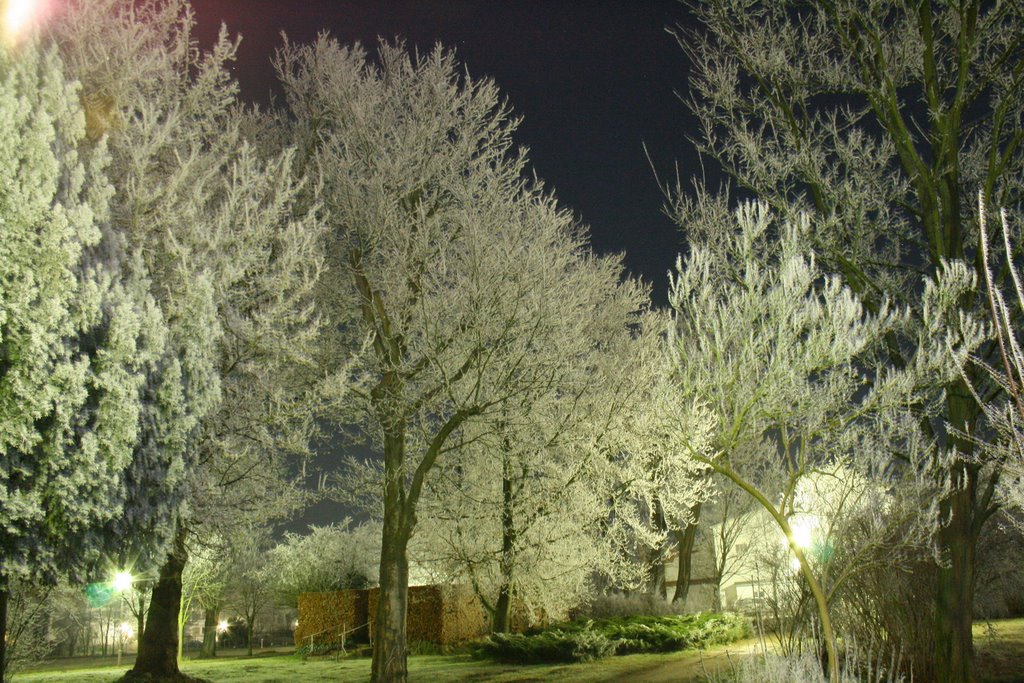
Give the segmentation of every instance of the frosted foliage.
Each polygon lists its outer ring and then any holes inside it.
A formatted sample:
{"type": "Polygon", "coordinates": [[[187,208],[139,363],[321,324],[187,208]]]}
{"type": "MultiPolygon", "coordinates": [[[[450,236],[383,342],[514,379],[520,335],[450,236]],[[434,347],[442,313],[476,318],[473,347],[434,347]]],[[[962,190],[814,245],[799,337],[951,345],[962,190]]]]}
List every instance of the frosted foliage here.
{"type": "Polygon", "coordinates": [[[279,601],[293,607],[297,605],[299,594],[305,592],[326,592],[371,586],[377,583],[377,566],[380,554],[381,532],[379,525],[368,523],[356,525],[347,519],[338,524],[320,527],[312,525],[305,534],[286,534],[284,540],[270,551],[268,578],[279,601]]]}
{"type": "MultiPolygon", "coordinates": [[[[1001,206],[1019,207],[1024,154],[1018,142],[1024,107],[1019,48],[1022,12],[1016,3],[968,4],[840,1],[833,3],[758,3],[717,0],[694,7],[703,29],[676,31],[680,43],[695,65],[690,81],[691,107],[699,120],[698,150],[721,164],[735,190],[751,191],[787,219],[809,209],[819,215],[819,229],[810,237],[821,258],[867,301],[878,303],[881,293],[910,300],[920,292],[912,265],[937,267],[941,259],[961,257],[975,241],[976,228],[965,209],[981,189],[1001,206]]],[[[715,234],[716,205],[726,200],[700,192],[695,200],[677,191],[675,205],[684,230],[699,238],[715,234]]]]}
{"type": "MultiPolygon", "coordinates": [[[[913,553],[900,550],[927,544],[937,516],[928,459],[935,445],[920,431],[920,411],[935,410],[933,388],[951,380],[956,370],[945,348],[919,337],[916,362],[898,371],[883,363],[887,334],[909,334],[910,315],[880,302],[877,313],[870,313],[839,277],[824,274],[809,249],[810,222],[805,215],[778,225],[766,203],[747,203],[736,210],[734,227],[724,226],[712,247],[698,242],[671,278],[670,302],[675,314],[668,340],[677,390],[685,400],[703,405],[713,426],[710,453],[684,442],[692,454],[756,499],[781,530],[814,597],[832,657],[835,641],[828,619],[831,604],[842,583],[867,562],[913,560],[913,553]],[[800,546],[811,525],[842,546],[822,564],[800,546]],[[902,501],[921,501],[921,505],[886,506],[883,492],[898,484],[902,501]],[[883,507],[898,519],[865,514],[883,507]],[[856,533],[839,532],[846,520],[855,521],[856,533]]],[[[948,314],[948,302],[937,297],[930,308],[933,315],[948,314]]],[[[923,337],[940,324],[929,319],[918,333],[923,337]]]]}
{"type": "Polygon", "coordinates": [[[107,159],[101,148],[84,157],[78,154],[85,127],[76,87],[65,80],[58,56],[27,44],[15,55],[0,50],[0,174],[5,180],[0,188],[0,480],[0,587],[15,579],[52,582],[65,573],[77,576],[105,549],[102,525],[123,513],[124,471],[131,463],[140,413],[139,394],[145,367],[159,343],[159,330],[145,305],[133,302],[122,288],[111,284],[111,273],[91,263],[101,241],[100,222],[106,219],[110,189],[102,171],[107,159]]]}
{"type": "Polygon", "coordinates": [[[112,202],[112,227],[123,237],[132,256],[129,266],[147,275],[151,292],[168,322],[185,402],[180,413],[154,416],[158,429],[175,431],[176,438],[150,450],[138,472],[141,488],[166,521],[183,509],[191,523],[223,526],[246,517],[282,514],[295,503],[295,491],[281,476],[284,453],[304,453],[313,425],[307,397],[316,385],[311,350],[320,324],[310,300],[320,269],[320,231],[315,204],[301,215],[294,209],[301,189],[293,174],[291,150],[264,157],[247,144],[238,130],[244,117],[228,69],[237,45],[223,31],[208,51],[201,51],[192,33],[193,21],[188,4],[181,1],[130,3],[119,0],[76,3],[53,30],[73,73],[81,80],[91,136],[105,138],[112,152],[111,174],[118,190],[112,202]]]}
{"type": "MultiPolygon", "coordinates": [[[[783,655],[768,653],[743,659],[734,667],[727,680],[731,683],[825,683],[831,679],[822,669],[821,662],[813,645],[805,643],[805,648],[798,653],[783,655]]],[[[863,651],[857,648],[854,642],[846,650],[838,678],[839,683],[859,683],[866,681],[873,683],[904,683],[905,677],[895,671],[897,663],[890,657],[869,650],[863,651]]],[[[724,683],[725,679],[713,679],[717,683],[724,683]]]]}
{"type": "MultiPolygon", "coordinates": [[[[466,429],[459,457],[442,461],[421,508],[421,527],[412,546],[415,560],[434,572],[434,579],[470,584],[488,609],[493,611],[503,590],[514,596],[516,616],[560,618],[586,600],[595,573],[627,586],[636,583],[643,571],[621,550],[635,523],[627,529],[626,514],[636,515],[626,504],[610,504],[638,487],[622,469],[627,461],[635,474],[649,464],[619,455],[636,443],[629,437],[638,430],[639,416],[646,411],[652,375],[642,363],[644,354],[656,355],[652,344],[660,317],[652,316],[640,328],[646,333],[636,338],[627,327],[636,301],[615,291],[619,268],[595,269],[593,275],[603,278],[603,285],[577,288],[575,297],[605,292],[590,303],[589,328],[583,334],[537,350],[562,356],[563,362],[552,376],[558,391],[526,404],[507,405],[490,419],[466,429]]],[[[685,463],[677,463],[679,498],[696,496],[685,463]]],[[[648,469],[642,481],[650,482],[648,469]]]]}
{"type": "Polygon", "coordinates": [[[982,287],[986,297],[985,323],[967,314],[944,320],[944,339],[952,357],[969,381],[971,370],[977,370],[976,376],[984,379],[971,382],[971,390],[993,430],[986,439],[963,435],[974,440],[993,461],[1002,467],[1000,490],[1004,502],[1019,509],[1024,508],[1024,379],[1024,354],[1022,350],[1019,319],[1024,307],[1024,282],[1021,278],[1019,235],[1012,228],[1006,211],[993,211],[986,206],[982,195],[978,195],[978,213],[982,230],[982,283],[978,282],[973,271],[960,261],[948,263],[929,286],[935,290],[933,298],[941,301],[955,298],[982,287]],[[981,333],[982,326],[996,342],[997,353],[991,358],[980,354],[967,355],[954,343],[962,337],[981,333]],[[1004,271],[1009,273],[1005,286],[998,283],[998,274],[1004,271]],[[986,391],[986,382],[998,388],[999,394],[986,391]]]}
{"type": "Polygon", "coordinates": [[[323,183],[324,205],[334,229],[327,263],[334,273],[325,286],[340,332],[367,349],[353,370],[360,383],[349,398],[364,436],[385,451],[386,480],[409,489],[404,523],[411,529],[414,507],[427,473],[449,448],[448,439],[470,420],[490,414],[507,405],[525,405],[555,391],[562,366],[592,344],[597,326],[614,324],[591,315],[602,301],[626,300],[625,308],[638,307],[643,296],[632,282],[613,292],[603,290],[621,270],[618,260],[590,255],[583,232],[552,198],[522,180],[524,160],[511,149],[512,122],[492,83],[460,77],[451,55],[439,49],[413,59],[402,46],[381,45],[378,62],[370,62],[360,47],[345,48],[324,37],[309,47],[289,47],[280,54],[279,67],[290,107],[298,119],[297,136],[313,144],[313,163],[323,183]]]}

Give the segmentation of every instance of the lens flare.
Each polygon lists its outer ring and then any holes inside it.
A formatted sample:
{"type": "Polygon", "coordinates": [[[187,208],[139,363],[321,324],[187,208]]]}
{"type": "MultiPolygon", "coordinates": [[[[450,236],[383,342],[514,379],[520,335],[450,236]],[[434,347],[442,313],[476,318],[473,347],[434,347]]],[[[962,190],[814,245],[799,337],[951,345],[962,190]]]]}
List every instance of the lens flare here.
{"type": "Polygon", "coordinates": [[[129,572],[123,571],[119,571],[113,576],[112,585],[115,590],[119,592],[124,592],[130,590],[133,584],[134,578],[129,572]]]}
{"type": "Polygon", "coordinates": [[[24,37],[37,22],[41,20],[46,10],[46,0],[7,0],[2,4],[3,10],[4,34],[9,41],[17,41],[24,37]]]}

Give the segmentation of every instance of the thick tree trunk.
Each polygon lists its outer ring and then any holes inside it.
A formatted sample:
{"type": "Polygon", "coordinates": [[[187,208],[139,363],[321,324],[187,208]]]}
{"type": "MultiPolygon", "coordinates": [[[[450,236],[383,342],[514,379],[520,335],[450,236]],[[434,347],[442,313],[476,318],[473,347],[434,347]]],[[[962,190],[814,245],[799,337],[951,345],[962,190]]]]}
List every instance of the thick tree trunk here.
{"type": "Polygon", "coordinates": [[[511,461],[507,455],[503,458],[502,499],[502,553],[500,563],[500,569],[502,578],[498,598],[495,604],[494,618],[492,628],[494,633],[505,633],[509,631],[511,625],[512,585],[515,557],[516,531],[515,527],[513,482],[511,476],[511,461]]]}
{"type": "Polygon", "coordinates": [[[384,516],[382,530],[382,544],[379,575],[379,596],[373,628],[371,678],[371,683],[406,683],[408,674],[406,625],[408,586],[408,566],[407,547],[415,517],[405,509],[410,505],[404,485],[404,455],[405,441],[400,418],[395,418],[392,423],[395,428],[385,431],[384,446],[385,471],[384,484],[384,516]]]}
{"type": "Polygon", "coordinates": [[[974,591],[976,540],[974,518],[977,513],[975,506],[977,479],[971,465],[960,463],[957,467],[962,486],[951,494],[944,506],[943,514],[949,521],[939,532],[941,546],[946,554],[947,565],[938,567],[937,577],[935,641],[936,650],[935,663],[939,683],[973,683],[973,595],[974,591]]]}
{"type": "Polygon", "coordinates": [[[9,599],[10,595],[7,587],[0,587],[0,682],[7,680],[7,624],[9,599]]]}
{"type": "Polygon", "coordinates": [[[139,640],[139,646],[135,664],[126,679],[150,677],[146,680],[174,680],[183,678],[178,667],[178,621],[182,591],[182,575],[187,559],[185,543],[186,533],[181,524],[164,564],[160,570],[158,581],[153,590],[145,630],[139,640]]]}
{"type": "Polygon", "coordinates": [[[380,580],[379,597],[373,631],[371,683],[405,683],[407,679],[407,648],[406,625],[408,582],[407,534],[400,524],[388,523],[388,515],[385,520],[380,568],[380,580]]]}
{"type": "Polygon", "coordinates": [[[204,608],[203,640],[199,655],[200,659],[212,658],[216,657],[217,637],[217,628],[219,621],[219,605],[204,608]]]}

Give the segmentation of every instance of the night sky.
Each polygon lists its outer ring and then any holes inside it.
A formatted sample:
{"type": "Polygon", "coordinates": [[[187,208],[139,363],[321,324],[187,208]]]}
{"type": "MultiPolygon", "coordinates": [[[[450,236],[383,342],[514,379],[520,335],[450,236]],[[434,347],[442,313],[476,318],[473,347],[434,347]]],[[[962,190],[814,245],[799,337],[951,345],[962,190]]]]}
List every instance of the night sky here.
{"type": "Polygon", "coordinates": [[[473,77],[492,77],[523,121],[516,141],[529,148],[533,169],[591,229],[594,247],[599,253],[626,252],[627,270],[653,283],[655,302],[666,302],[667,273],[681,248],[680,233],[662,212],[663,200],[642,145],[646,143],[660,178],[674,178],[677,162],[685,179],[696,170],[693,150],[685,138],[693,131],[691,118],[675,92],[686,90],[688,67],[685,55],[665,28],[687,20],[685,6],[673,0],[303,0],[193,0],[201,44],[209,45],[223,20],[231,33],[243,35],[235,72],[246,100],[266,103],[274,83],[270,60],[284,30],[293,42],[308,42],[324,30],[342,42],[374,47],[379,38],[400,38],[424,51],[439,43],[454,49],[459,60],[473,77]]]}

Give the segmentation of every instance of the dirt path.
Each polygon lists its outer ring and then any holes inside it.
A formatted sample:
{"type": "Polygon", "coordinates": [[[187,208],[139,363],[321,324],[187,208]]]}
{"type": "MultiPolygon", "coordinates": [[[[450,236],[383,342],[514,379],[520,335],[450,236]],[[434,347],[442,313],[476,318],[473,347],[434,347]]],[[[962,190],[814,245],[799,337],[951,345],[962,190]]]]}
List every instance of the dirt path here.
{"type": "Polygon", "coordinates": [[[639,683],[694,683],[707,680],[709,676],[725,671],[740,659],[755,653],[759,647],[756,639],[750,639],[714,647],[707,650],[693,653],[688,657],[676,661],[661,663],[651,667],[636,670],[629,680],[639,683]]]}

